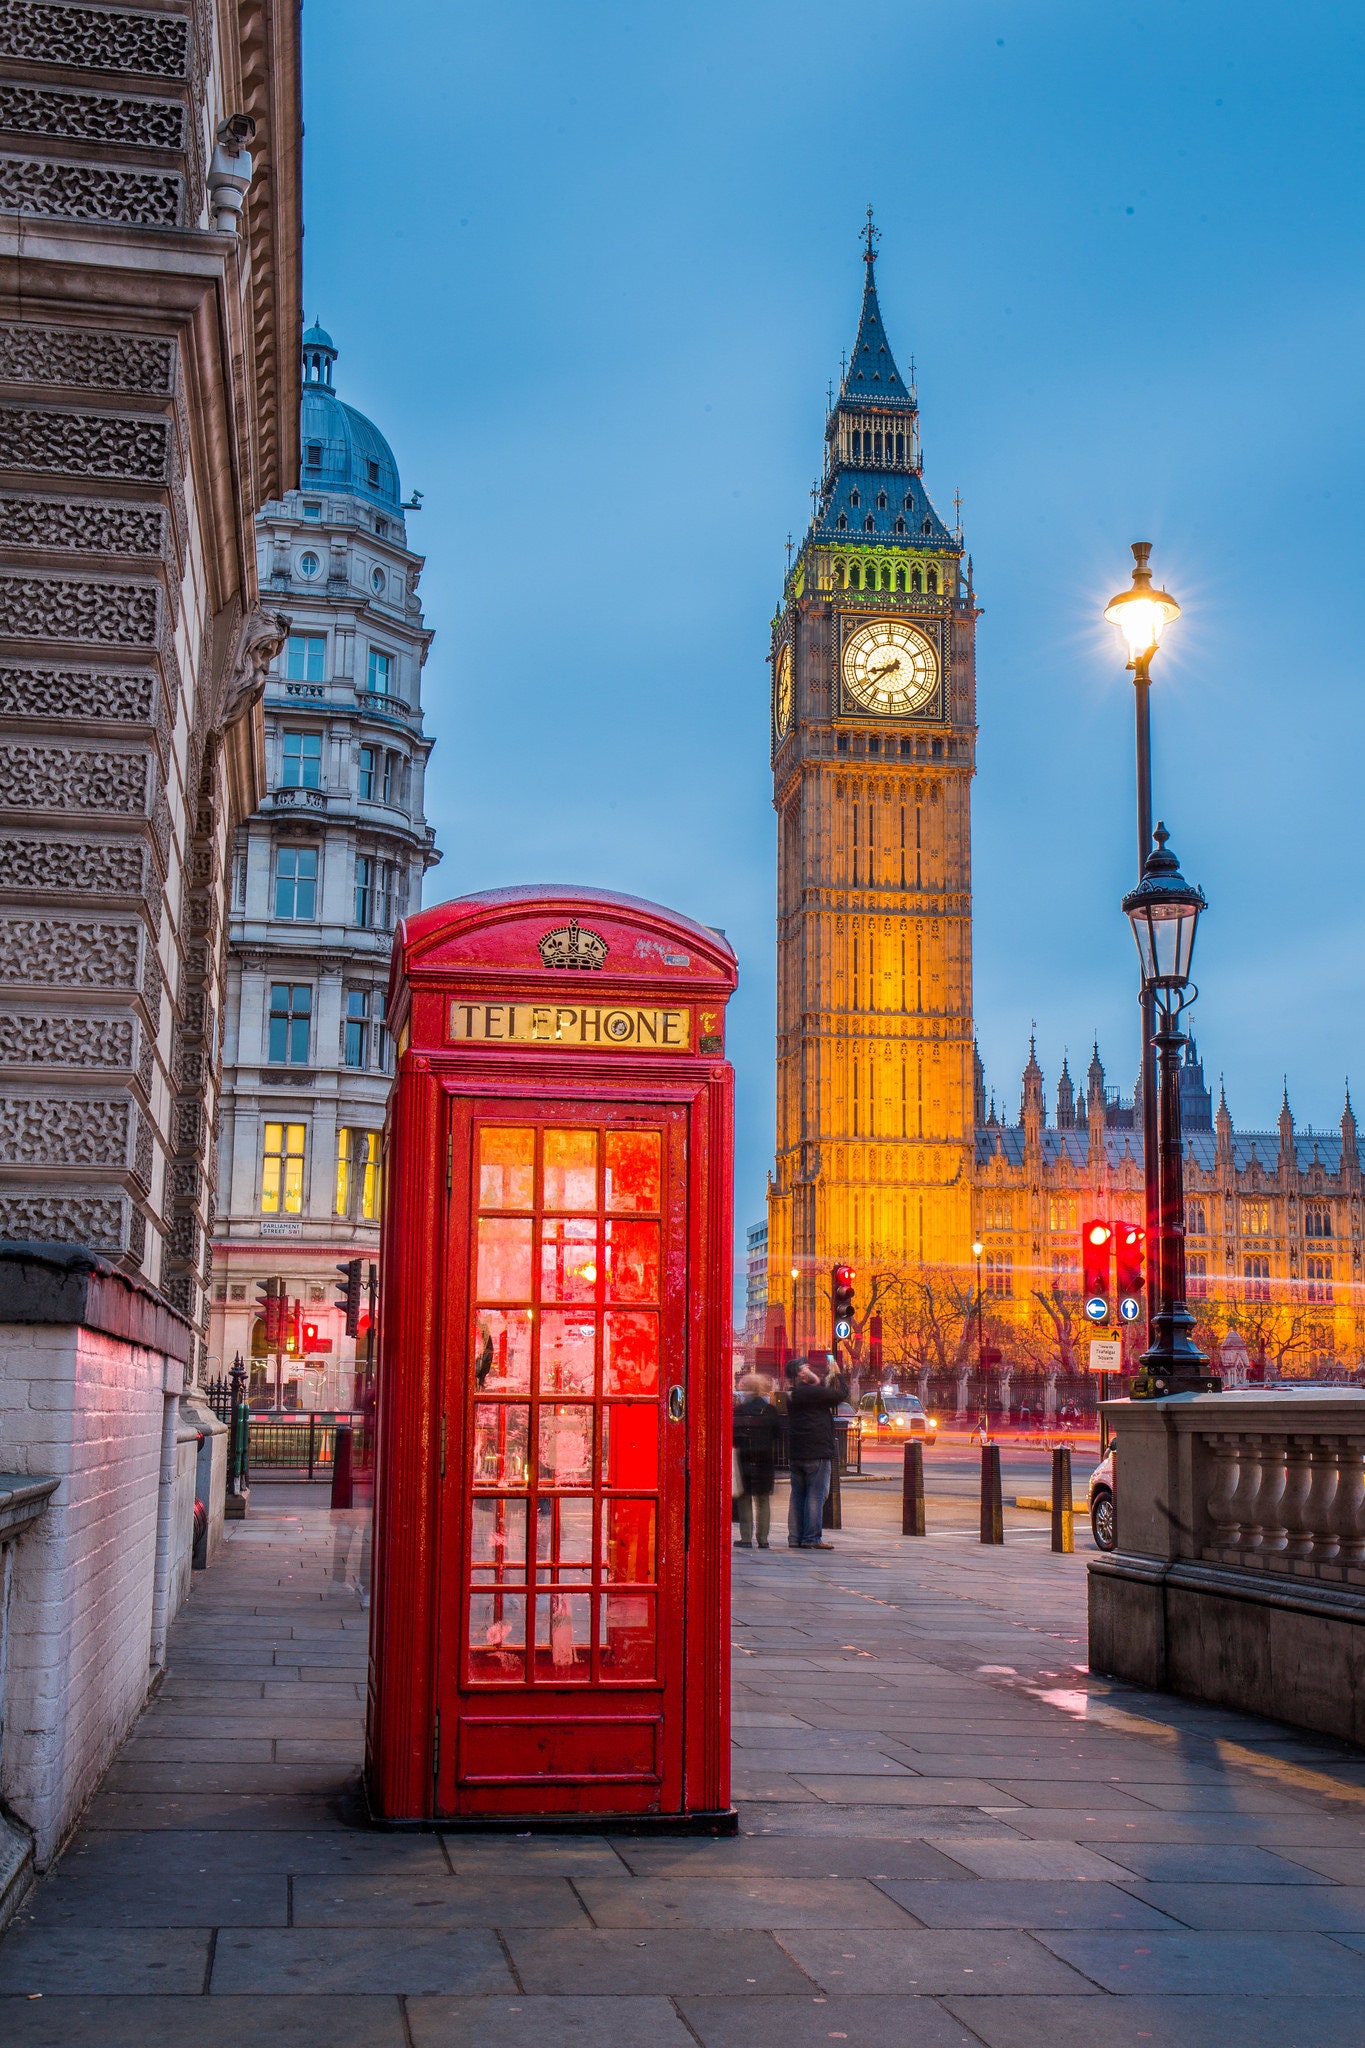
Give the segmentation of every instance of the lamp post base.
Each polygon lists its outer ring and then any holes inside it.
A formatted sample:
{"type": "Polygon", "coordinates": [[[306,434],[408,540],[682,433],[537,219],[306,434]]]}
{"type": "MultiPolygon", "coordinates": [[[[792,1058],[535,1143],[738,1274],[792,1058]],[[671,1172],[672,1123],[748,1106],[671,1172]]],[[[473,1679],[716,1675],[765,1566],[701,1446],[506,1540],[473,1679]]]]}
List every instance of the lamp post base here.
{"type": "Polygon", "coordinates": [[[1180,1394],[1199,1394],[1222,1393],[1222,1379],[1214,1374],[1193,1372],[1181,1367],[1167,1368],[1166,1362],[1150,1365],[1144,1360],[1130,1390],[1131,1400],[1152,1400],[1180,1394]]]}

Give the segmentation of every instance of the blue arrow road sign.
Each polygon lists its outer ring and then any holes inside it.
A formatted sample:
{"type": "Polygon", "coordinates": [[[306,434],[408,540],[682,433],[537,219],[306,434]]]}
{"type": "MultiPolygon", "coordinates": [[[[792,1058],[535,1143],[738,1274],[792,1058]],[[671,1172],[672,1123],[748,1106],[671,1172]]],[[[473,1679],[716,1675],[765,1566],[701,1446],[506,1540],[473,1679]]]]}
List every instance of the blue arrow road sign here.
{"type": "Polygon", "coordinates": [[[851,1335],[851,1324],[845,1320],[841,1320],[835,1323],[835,1337],[841,1341],[849,1339],[851,1335]]]}
{"type": "Polygon", "coordinates": [[[1104,1297],[1092,1296],[1085,1301],[1085,1313],[1088,1319],[1096,1323],[1107,1322],[1109,1314],[1108,1303],[1104,1297]]]}
{"type": "Polygon", "coordinates": [[[1141,1315],[1141,1305],[1138,1299],[1130,1296],[1121,1298],[1119,1304],[1119,1312],[1121,1320],[1128,1322],[1136,1321],[1141,1315]]]}

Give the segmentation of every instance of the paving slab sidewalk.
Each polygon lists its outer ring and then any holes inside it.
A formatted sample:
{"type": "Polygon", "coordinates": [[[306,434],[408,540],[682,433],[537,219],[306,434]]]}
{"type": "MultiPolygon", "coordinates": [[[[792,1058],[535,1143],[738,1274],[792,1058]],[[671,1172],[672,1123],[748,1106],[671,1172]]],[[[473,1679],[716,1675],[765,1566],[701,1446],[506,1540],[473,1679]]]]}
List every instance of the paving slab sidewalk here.
{"type": "Polygon", "coordinates": [[[825,2048],[982,2048],[1356,2048],[1365,2037],[1365,1806],[1360,1753],[1271,1723],[1093,1681],[1084,1667],[1084,1556],[1052,1557],[1044,1530],[1011,1520],[1004,1550],[982,1551],[962,1516],[920,1542],[899,1537],[897,1489],[871,1486],[845,1498],[846,1526],[830,1553],[735,1553],[735,1764],[743,1832],[731,1841],[406,1836],[349,1829],[336,1802],[360,1764],[367,1628],[358,1517],[331,1515],[320,1490],[263,1487],[175,1626],[167,1681],[106,1776],[78,1835],[0,1944],[0,2040],[19,2048],[237,2048],[244,2039],[307,2048],[825,2048]]]}

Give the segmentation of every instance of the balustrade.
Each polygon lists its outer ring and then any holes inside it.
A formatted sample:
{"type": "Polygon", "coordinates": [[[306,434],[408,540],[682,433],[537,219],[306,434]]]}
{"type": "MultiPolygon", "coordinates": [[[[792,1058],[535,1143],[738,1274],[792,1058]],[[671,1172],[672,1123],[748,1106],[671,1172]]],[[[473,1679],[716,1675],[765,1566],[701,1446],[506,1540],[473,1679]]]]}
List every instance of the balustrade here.
{"type": "Polygon", "coordinates": [[[1192,1441],[1196,1525],[1206,1536],[1195,1553],[1207,1561],[1336,1581],[1365,1579],[1365,1434],[1344,1435],[1286,1427],[1197,1432],[1192,1441]]]}

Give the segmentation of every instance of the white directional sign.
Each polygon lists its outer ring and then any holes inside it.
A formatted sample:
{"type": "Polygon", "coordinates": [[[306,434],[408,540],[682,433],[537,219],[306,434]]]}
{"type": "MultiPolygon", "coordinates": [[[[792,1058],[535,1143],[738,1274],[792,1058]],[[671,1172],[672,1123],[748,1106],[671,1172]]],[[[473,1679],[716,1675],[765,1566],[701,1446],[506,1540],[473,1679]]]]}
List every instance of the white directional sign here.
{"type": "Polygon", "coordinates": [[[1091,1339],[1089,1349],[1089,1370],[1093,1373],[1102,1373],[1122,1370],[1122,1343],[1119,1338],[1107,1339],[1091,1339]]]}

